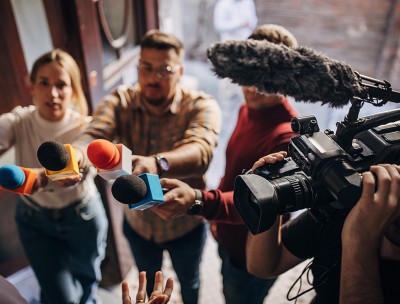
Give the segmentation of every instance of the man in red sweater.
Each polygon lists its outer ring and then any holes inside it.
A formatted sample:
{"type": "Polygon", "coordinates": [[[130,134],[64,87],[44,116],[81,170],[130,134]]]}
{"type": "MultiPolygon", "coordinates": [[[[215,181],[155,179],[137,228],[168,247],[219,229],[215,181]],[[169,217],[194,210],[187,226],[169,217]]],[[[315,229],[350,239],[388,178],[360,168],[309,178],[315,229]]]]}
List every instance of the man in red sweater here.
{"type": "MultiPolygon", "coordinates": [[[[223,290],[225,298],[227,304],[262,304],[275,279],[260,279],[247,272],[246,265],[245,249],[248,231],[234,207],[233,198],[234,181],[237,175],[250,168],[256,160],[265,155],[280,151],[287,151],[289,140],[295,135],[291,128],[291,118],[298,115],[285,96],[258,92],[256,87],[242,87],[245,100],[239,110],[237,124],[226,147],[226,165],[224,175],[217,190],[207,191],[194,190],[185,184],[177,180],[162,179],[163,188],[171,189],[165,196],[165,203],[151,209],[163,218],[167,219],[183,214],[200,215],[210,221],[211,231],[218,244],[218,249],[222,262],[223,290]]],[[[289,31],[278,25],[269,24],[257,27],[248,39],[265,40],[277,44],[282,43],[290,47],[297,46],[297,41],[289,31]]]]}

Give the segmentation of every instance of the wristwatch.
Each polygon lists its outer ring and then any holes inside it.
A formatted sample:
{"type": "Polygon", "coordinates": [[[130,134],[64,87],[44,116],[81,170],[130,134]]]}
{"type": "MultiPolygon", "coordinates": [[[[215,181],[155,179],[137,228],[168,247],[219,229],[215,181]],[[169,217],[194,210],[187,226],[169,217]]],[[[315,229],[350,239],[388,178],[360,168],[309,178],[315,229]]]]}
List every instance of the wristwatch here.
{"type": "Polygon", "coordinates": [[[202,212],[204,204],[203,199],[202,193],[200,190],[196,189],[194,189],[196,195],[193,203],[189,208],[187,212],[188,215],[198,215],[202,212]]]}
{"type": "Polygon", "coordinates": [[[161,176],[166,172],[169,170],[169,163],[167,159],[162,155],[161,154],[159,155],[154,155],[159,173],[159,176],[161,176]]]}

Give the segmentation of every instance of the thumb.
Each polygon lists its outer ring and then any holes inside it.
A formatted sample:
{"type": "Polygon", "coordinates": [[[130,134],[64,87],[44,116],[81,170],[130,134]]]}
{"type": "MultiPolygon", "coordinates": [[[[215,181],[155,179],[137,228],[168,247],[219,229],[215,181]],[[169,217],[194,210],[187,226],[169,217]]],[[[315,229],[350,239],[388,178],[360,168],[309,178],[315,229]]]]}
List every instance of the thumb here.
{"type": "Polygon", "coordinates": [[[161,180],[160,178],[160,183],[163,188],[170,189],[175,188],[179,186],[179,180],[175,179],[162,178],[161,180]]]}

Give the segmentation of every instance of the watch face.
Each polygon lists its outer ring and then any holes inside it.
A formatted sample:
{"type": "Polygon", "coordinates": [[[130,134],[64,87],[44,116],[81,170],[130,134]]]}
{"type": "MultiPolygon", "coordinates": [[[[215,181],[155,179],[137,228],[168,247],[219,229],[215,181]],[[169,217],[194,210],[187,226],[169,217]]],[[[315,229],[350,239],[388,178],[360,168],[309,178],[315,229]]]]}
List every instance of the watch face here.
{"type": "Polygon", "coordinates": [[[159,159],[159,163],[162,170],[165,172],[169,170],[169,165],[168,161],[164,158],[163,157],[159,159]]]}
{"type": "Polygon", "coordinates": [[[203,205],[200,203],[194,203],[196,204],[192,205],[189,211],[189,214],[192,215],[196,215],[200,214],[203,208],[203,205]]]}

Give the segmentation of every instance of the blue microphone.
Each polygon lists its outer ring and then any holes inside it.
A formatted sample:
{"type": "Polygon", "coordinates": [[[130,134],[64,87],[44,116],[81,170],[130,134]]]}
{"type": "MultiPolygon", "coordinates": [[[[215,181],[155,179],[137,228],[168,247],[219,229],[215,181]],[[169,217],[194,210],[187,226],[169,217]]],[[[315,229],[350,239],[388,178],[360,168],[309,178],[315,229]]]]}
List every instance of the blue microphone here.
{"type": "Polygon", "coordinates": [[[12,190],[17,188],[21,186],[25,181],[25,175],[23,170],[19,167],[15,165],[4,165],[4,166],[0,168],[0,186],[12,190]]]}
{"type": "Polygon", "coordinates": [[[118,177],[114,182],[111,189],[114,198],[120,202],[128,205],[130,209],[143,210],[164,202],[163,192],[158,175],[146,173],[143,173],[137,176],[126,174],[118,177]]]}
{"type": "Polygon", "coordinates": [[[20,167],[16,165],[11,164],[9,165],[5,165],[0,168],[0,189],[3,190],[9,191],[26,195],[30,195],[37,176],[36,172],[26,168],[20,167]]]}

